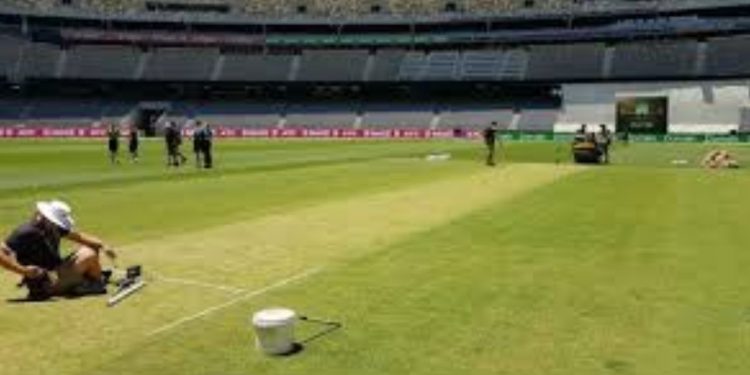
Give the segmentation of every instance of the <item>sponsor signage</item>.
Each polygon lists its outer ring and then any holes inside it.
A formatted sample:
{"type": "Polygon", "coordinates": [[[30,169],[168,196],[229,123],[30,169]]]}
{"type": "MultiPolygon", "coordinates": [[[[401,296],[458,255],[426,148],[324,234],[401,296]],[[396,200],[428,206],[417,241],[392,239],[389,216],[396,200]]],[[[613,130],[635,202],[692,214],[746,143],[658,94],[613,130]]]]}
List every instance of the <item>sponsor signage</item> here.
{"type": "MultiPolygon", "coordinates": [[[[482,135],[480,131],[471,130],[463,132],[458,135],[452,130],[404,129],[335,129],[313,128],[274,129],[260,128],[234,128],[214,126],[214,133],[217,138],[357,138],[380,139],[437,139],[460,138],[480,138],[482,135]]],[[[34,127],[17,126],[13,127],[0,127],[0,138],[103,138],[107,136],[106,128],[88,127],[61,128],[57,127],[34,127]]],[[[630,134],[630,140],[634,142],[707,143],[727,143],[750,142],[748,134],[731,135],[723,134],[630,134]]],[[[567,133],[538,132],[530,133],[514,131],[503,133],[500,138],[504,141],[535,142],[572,142],[574,135],[567,133]]],[[[192,133],[191,129],[183,129],[183,136],[190,137],[192,133]]]]}

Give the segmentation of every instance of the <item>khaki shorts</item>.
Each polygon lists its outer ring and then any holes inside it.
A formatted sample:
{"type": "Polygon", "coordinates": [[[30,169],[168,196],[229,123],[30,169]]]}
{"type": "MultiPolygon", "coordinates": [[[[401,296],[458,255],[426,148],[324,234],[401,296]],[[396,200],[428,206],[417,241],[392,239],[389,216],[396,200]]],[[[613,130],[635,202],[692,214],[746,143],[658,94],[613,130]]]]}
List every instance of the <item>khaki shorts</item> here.
{"type": "Polygon", "coordinates": [[[50,272],[50,277],[52,284],[53,293],[57,295],[67,294],[73,291],[77,287],[84,283],[85,279],[83,275],[76,272],[75,267],[76,257],[74,253],[64,259],[63,263],[52,272],[50,272]]]}

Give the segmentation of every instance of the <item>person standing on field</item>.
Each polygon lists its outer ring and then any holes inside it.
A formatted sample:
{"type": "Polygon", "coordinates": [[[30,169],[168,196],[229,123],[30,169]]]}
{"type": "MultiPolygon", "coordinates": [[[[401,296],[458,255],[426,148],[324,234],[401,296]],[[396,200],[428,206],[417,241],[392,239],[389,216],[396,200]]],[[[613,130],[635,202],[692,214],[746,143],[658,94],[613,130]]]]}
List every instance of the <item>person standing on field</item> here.
{"type": "Polygon", "coordinates": [[[108,128],[107,134],[108,140],[108,147],[110,160],[111,164],[119,164],[119,158],[118,160],[119,152],[119,144],[120,132],[119,128],[112,124],[108,128]]]}
{"type": "Polygon", "coordinates": [[[497,122],[492,122],[490,126],[486,127],[483,131],[482,134],[487,151],[486,165],[491,166],[496,166],[496,153],[497,139],[499,128],[497,122]]]}
{"type": "Polygon", "coordinates": [[[600,124],[600,131],[598,135],[596,144],[600,151],[602,162],[606,164],[610,163],[609,149],[611,145],[612,139],[611,132],[607,128],[605,124],[600,124]]]}
{"type": "Polygon", "coordinates": [[[214,134],[210,125],[206,123],[203,123],[202,132],[202,148],[204,159],[204,167],[207,169],[211,169],[213,166],[213,157],[212,153],[213,139],[214,134]]]}
{"type": "Polygon", "coordinates": [[[201,121],[197,121],[192,137],[193,143],[193,151],[195,155],[196,165],[197,168],[203,168],[203,158],[202,158],[204,143],[204,138],[203,125],[201,121]]]}
{"type": "Polygon", "coordinates": [[[129,134],[129,151],[131,159],[131,162],[136,163],[138,162],[139,140],[139,136],[137,127],[131,126],[129,134]]]}

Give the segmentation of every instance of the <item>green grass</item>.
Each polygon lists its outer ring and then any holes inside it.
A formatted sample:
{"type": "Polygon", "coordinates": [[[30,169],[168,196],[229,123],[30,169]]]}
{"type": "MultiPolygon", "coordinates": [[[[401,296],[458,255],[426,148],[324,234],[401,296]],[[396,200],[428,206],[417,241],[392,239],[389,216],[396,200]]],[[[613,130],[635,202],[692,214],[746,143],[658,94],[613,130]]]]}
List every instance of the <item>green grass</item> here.
{"type": "MultiPolygon", "coordinates": [[[[745,374],[750,366],[750,290],[747,218],[749,175],[746,171],[704,171],[696,164],[711,145],[633,144],[615,149],[612,167],[577,167],[567,164],[566,147],[552,143],[507,144],[502,167],[483,168],[479,144],[462,141],[401,142],[261,141],[224,141],[218,145],[218,167],[215,171],[169,170],[162,165],[160,143],[147,143],[143,163],[108,166],[100,144],[87,141],[0,141],[0,231],[5,232],[28,217],[35,200],[61,197],[72,202],[80,226],[122,247],[123,262],[141,263],[155,276],[190,279],[253,291],[311,270],[319,272],[251,298],[237,299],[241,293],[156,280],[143,292],[115,309],[105,308],[101,297],[36,304],[0,303],[0,358],[3,374],[284,374],[643,374],[664,375],[745,374]],[[249,317],[260,308],[281,305],[315,316],[341,320],[345,328],[308,344],[300,354],[282,358],[269,358],[254,351],[249,317]],[[455,157],[447,162],[425,162],[423,156],[431,152],[449,152],[455,157]],[[169,324],[230,301],[227,307],[175,326],[169,324]]],[[[14,277],[5,272],[0,289],[3,299],[22,296],[13,286],[14,277]]],[[[750,147],[735,145],[726,147],[746,163],[750,160],[750,147]]],[[[299,338],[314,333],[314,327],[299,324],[299,338]]]]}

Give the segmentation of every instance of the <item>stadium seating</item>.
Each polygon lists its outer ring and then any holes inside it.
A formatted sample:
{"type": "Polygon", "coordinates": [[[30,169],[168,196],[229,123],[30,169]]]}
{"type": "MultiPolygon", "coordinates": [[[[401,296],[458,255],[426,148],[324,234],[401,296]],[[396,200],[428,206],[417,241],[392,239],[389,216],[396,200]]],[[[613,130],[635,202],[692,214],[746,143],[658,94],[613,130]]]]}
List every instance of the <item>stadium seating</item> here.
{"type": "Polygon", "coordinates": [[[464,79],[471,80],[491,80],[495,79],[502,64],[504,55],[498,51],[468,51],[463,54],[464,59],[461,68],[461,75],[464,79]]]}
{"type": "Polygon", "coordinates": [[[144,73],[143,78],[149,80],[176,81],[210,81],[219,53],[218,49],[208,48],[159,48],[152,52],[149,59],[144,73]]]}
{"type": "Polygon", "coordinates": [[[357,115],[355,106],[344,106],[340,104],[322,104],[293,104],[287,107],[286,112],[286,121],[285,128],[350,128],[354,125],[357,115]]]}
{"type": "Polygon", "coordinates": [[[277,126],[280,119],[280,115],[284,110],[284,104],[277,102],[268,102],[264,103],[252,102],[248,103],[236,102],[213,102],[211,103],[191,103],[193,116],[197,119],[219,126],[234,127],[242,127],[273,128],[277,126]]]}
{"type": "MultiPolygon", "coordinates": [[[[291,15],[300,13],[329,16],[348,16],[372,13],[374,6],[379,7],[379,12],[397,15],[428,15],[448,12],[446,8],[447,0],[316,0],[311,1],[295,0],[170,0],[163,2],[174,3],[191,3],[228,5],[233,13],[273,15],[291,15]]],[[[607,9],[621,8],[640,9],[646,6],[671,5],[678,6],[686,0],[671,1],[657,0],[650,1],[644,0],[635,2],[627,0],[533,0],[458,0],[449,2],[456,5],[453,11],[483,14],[514,11],[519,12],[534,10],[541,11],[569,12],[576,10],[607,9]]],[[[112,13],[134,13],[146,11],[147,0],[75,0],[65,5],[59,0],[4,0],[5,6],[24,9],[49,10],[64,8],[112,13]]]]}
{"type": "Polygon", "coordinates": [[[72,48],[67,51],[67,58],[63,75],[64,78],[75,79],[104,79],[129,80],[134,78],[141,54],[138,50],[129,47],[109,46],[81,46],[72,48]]]}
{"type": "Polygon", "coordinates": [[[495,106],[487,105],[481,106],[468,104],[468,105],[446,107],[441,111],[439,127],[445,129],[461,128],[464,129],[482,129],[494,121],[498,122],[502,128],[506,128],[511,124],[513,117],[513,110],[510,105],[502,106],[495,106]]]}
{"type": "Polygon", "coordinates": [[[622,44],[616,46],[615,50],[611,78],[638,78],[647,77],[651,78],[662,77],[688,77],[694,74],[698,48],[696,41],[680,41],[678,42],[664,42],[652,43],[646,42],[622,44]]]}
{"type": "Polygon", "coordinates": [[[58,126],[70,126],[91,125],[96,122],[100,121],[103,108],[101,102],[96,100],[39,100],[28,103],[28,106],[21,117],[24,123],[31,125],[58,126]]]}
{"type": "Polygon", "coordinates": [[[34,78],[55,78],[57,74],[57,70],[60,62],[61,51],[59,47],[51,44],[35,43],[27,43],[20,52],[21,56],[20,73],[21,77],[34,78]]]}
{"type": "Polygon", "coordinates": [[[448,81],[453,80],[523,80],[526,74],[529,56],[525,50],[519,49],[514,49],[503,51],[471,51],[460,53],[456,51],[436,52],[425,54],[421,52],[408,52],[402,60],[398,76],[400,80],[448,81]]]}
{"type": "Polygon", "coordinates": [[[293,55],[259,55],[237,54],[225,54],[223,65],[219,79],[221,81],[285,81],[288,79],[293,58],[293,55]]]}
{"type": "Polygon", "coordinates": [[[19,55],[22,44],[21,40],[11,36],[4,35],[0,35],[0,77],[10,77],[14,76],[17,68],[19,55]]]}
{"type": "Polygon", "coordinates": [[[420,104],[388,103],[376,103],[364,106],[364,113],[361,126],[364,128],[402,128],[406,129],[413,128],[429,128],[435,115],[433,107],[420,104]]]}
{"type": "Polygon", "coordinates": [[[734,37],[732,38],[719,38],[710,40],[707,46],[707,51],[705,71],[714,74],[722,76],[737,76],[750,74],[750,64],[747,63],[750,61],[750,38],[746,37],[734,37]]]}
{"type": "Polygon", "coordinates": [[[27,107],[27,103],[22,100],[0,100],[0,125],[13,125],[18,124],[23,116],[24,109],[27,107]]]}
{"type": "Polygon", "coordinates": [[[604,53],[604,44],[591,44],[547,45],[531,46],[529,54],[529,64],[526,78],[532,80],[567,80],[601,78],[604,53]]]}
{"type": "Polygon", "coordinates": [[[365,65],[368,55],[367,51],[361,50],[313,50],[303,52],[298,76],[303,77],[307,80],[318,81],[362,81],[365,65]]]}
{"type": "Polygon", "coordinates": [[[129,117],[137,107],[137,103],[133,102],[111,101],[102,104],[101,114],[100,118],[102,123],[107,124],[122,124],[125,120],[129,119],[129,117]]]}
{"type": "Polygon", "coordinates": [[[559,115],[559,110],[555,108],[525,108],[521,110],[520,119],[517,125],[517,130],[532,132],[546,132],[553,131],[559,115]]]}
{"type": "Polygon", "coordinates": [[[366,77],[368,81],[395,81],[399,74],[400,69],[406,53],[402,50],[380,50],[375,55],[372,69],[366,77]]]}

